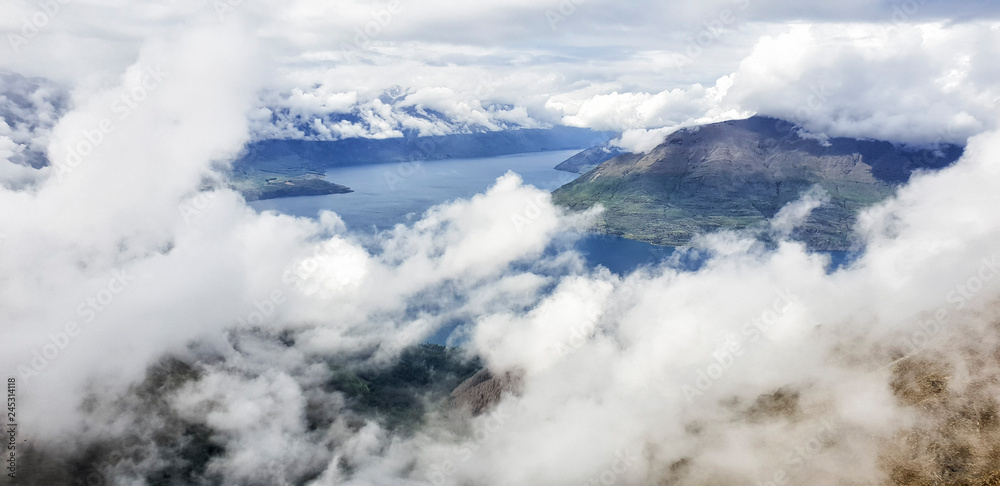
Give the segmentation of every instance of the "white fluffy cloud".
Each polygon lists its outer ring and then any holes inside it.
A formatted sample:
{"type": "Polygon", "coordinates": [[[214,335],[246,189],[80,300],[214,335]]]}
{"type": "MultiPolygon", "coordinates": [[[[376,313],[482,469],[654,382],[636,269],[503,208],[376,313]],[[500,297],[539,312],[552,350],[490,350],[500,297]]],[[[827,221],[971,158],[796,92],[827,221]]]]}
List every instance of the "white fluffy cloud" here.
{"type": "Polygon", "coordinates": [[[969,24],[880,24],[802,25],[789,28],[787,32],[762,37],[732,73],[718,79],[713,87],[707,89],[700,84],[656,93],[615,92],[582,98],[570,94],[553,98],[546,106],[563,112],[565,124],[626,131],[618,144],[627,149],[645,153],[671,132],[679,128],[758,113],[792,121],[819,135],[885,139],[905,144],[963,143],[971,135],[996,127],[996,114],[1000,101],[1000,88],[993,78],[981,74],[992,70],[992,53],[1000,42],[1000,26],[988,22],[969,24]]]}
{"type": "Polygon", "coordinates": [[[270,112],[252,118],[254,137],[330,138],[398,136],[407,131],[424,135],[537,126],[559,123],[619,131],[675,129],[695,123],[742,116],[752,112],[795,119],[817,133],[875,136],[908,143],[961,140],[992,125],[989,116],[996,108],[997,10],[978,1],[940,3],[918,0],[890,4],[869,0],[827,5],[799,5],[778,1],[721,0],[690,6],[644,2],[626,5],[610,1],[490,2],[472,7],[441,1],[418,8],[406,2],[343,2],[334,9],[301,2],[228,5],[224,2],[155,3],[142,11],[117,8],[113,2],[61,3],[52,15],[26,0],[6,4],[2,24],[10,49],[0,50],[0,69],[43,76],[93,91],[106,84],[138,54],[143,35],[167,33],[184,15],[214,29],[239,21],[255,26],[274,75],[260,79],[260,108],[270,112]],[[386,92],[405,96],[403,103],[391,103],[386,92]]]}
{"type": "MultiPolygon", "coordinates": [[[[363,118],[361,135],[372,136],[380,133],[396,136],[405,128],[426,135],[464,130],[538,126],[554,123],[628,132],[619,145],[642,152],[654,146],[657,138],[679,128],[758,113],[792,120],[821,135],[881,138],[907,144],[960,143],[977,132],[992,128],[999,98],[992,64],[1000,30],[995,22],[981,21],[970,23],[859,23],[799,25],[791,27],[754,23],[722,33],[693,57],[684,43],[659,51],[631,51],[621,58],[607,59],[598,71],[584,58],[553,58],[549,72],[541,61],[515,63],[512,58],[496,65],[495,51],[464,53],[464,67],[437,67],[414,62],[402,49],[418,49],[416,43],[373,55],[387,67],[360,65],[361,78],[344,67],[333,70],[386,90],[398,84],[409,92],[400,107],[431,109],[443,115],[440,119],[415,118],[395,108],[380,115],[371,105],[377,101],[359,102],[356,108],[363,118]],[[428,74],[406,81],[398,66],[406,65],[428,74]],[[729,42],[745,41],[752,49],[730,49],[729,42]],[[493,110],[491,102],[514,108],[493,110]],[[702,81],[686,83],[693,75],[702,81]],[[374,123],[372,116],[389,122],[374,123]],[[606,71],[619,73],[608,79],[606,71]]],[[[318,92],[350,88],[340,76],[340,88],[321,87],[318,92]]],[[[334,129],[334,136],[357,135],[347,131],[334,129]]],[[[372,101],[380,92],[365,95],[372,101]]]]}
{"type": "MultiPolygon", "coordinates": [[[[929,390],[958,398],[997,393],[996,326],[999,156],[995,11],[981,2],[889,4],[864,0],[806,5],[796,2],[703,2],[694,7],[664,2],[437,2],[392,13],[388,3],[264,2],[217,10],[218,2],[151,2],[138,9],[97,0],[59,4],[58,13],[23,0],[4,4],[0,23],[10,48],[0,51],[0,68],[65,84],[65,108],[58,89],[4,75],[0,137],[0,320],[9,351],[0,355],[0,368],[21,378],[20,422],[40,447],[67,448],[95,439],[114,442],[142,412],[118,401],[165,353],[197,358],[197,376],[158,405],[187,421],[211,428],[225,450],[207,468],[225,483],[308,479],[316,484],[567,484],[589,482],[719,484],[784,476],[797,483],[828,484],[883,480],[898,451],[887,444],[899,437],[933,437],[933,420],[953,420],[955,411],[907,405],[906,360],[954,369],[929,390]],[[312,220],[254,211],[219,183],[216,168],[255,136],[395,136],[408,129],[431,135],[474,126],[490,129],[561,122],[623,131],[621,146],[642,151],[676,128],[753,112],[791,118],[815,134],[877,137],[912,143],[971,140],[965,158],[948,170],[918,176],[893,199],[865,213],[858,229],[867,251],[847,268],[828,274],[826,258],[787,241],[769,250],[738,234],[714,234],[699,240],[714,255],[699,272],[683,272],[667,264],[622,276],[585,269],[574,252],[546,257],[543,251],[588,217],[562,214],[544,193],[507,174],[483,195],[442,205],[364,245],[331,212],[312,220]],[[412,434],[396,434],[374,421],[338,419],[344,399],[322,387],[331,376],[330,357],[391,364],[400,351],[459,321],[469,349],[495,372],[522,372],[524,386],[487,415],[455,421],[433,414],[412,434]],[[16,159],[27,150],[44,150],[53,165],[37,170],[16,159]],[[333,416],[328,427],[311,431],[305,417],[313,406],[333,416]],[[287,345],[267,338],[285,329],[296,335],[287,345]]],[[[774,228],[780,235],[823,199],[815,195],[781,212],[774,228]]]]}
{"type": "Polygon", "coordinates": [[[0,96],[0,184],[10,188],[17,188],[30,185],[38,181],[41,175],[36,169],[44,165],[44,154],[50,132],[52,128],[64,111],[66,102],[62,89],[43,79],[32,79],[13,74],[0,73],[0,85],[2,89],[0,96]]]}
{"type": "MultiPolygon", "coordinates": [[[[849,481],[886,482],[893,465],[903,467],[913,459],[907,452],[896,458],[898,434],[935,435],[934,420],[947,428],[954,415],[908,405],[902,391],[905,365],[973,367],[944,378],[952,396],[996,392],[988,378],[1000,372],[994,361],[985,361],[998,343],[990,328],[1000,287],[997,241],[1000,224],[987,201],[995,201],[1000,134],[994,132],[973,138],[968,155],[950,169],[917,177],[898,197],[871,210],[859,225],[869,251],[849,267],[829,274],[824,257],[807,253],[801,245],[786,242],[769,251],[736,234],[713,235],[702,242],[716,254],[700,272],[682,272],[665,265],[621,277],[602,271],[573,270],[530,299],[476,314],[470,345],[496,373],[516,368],[524,372],[522,393],[508,396],[496,409],[459,427],[433,418],[415,435],[398,438],[372,421],[351,430],[331,425],[329,444],[296,429],[301,422],[288,421],[285,432],[303,440],[303,455],[329,457],[315,484],[411,483],[452,484],[574,484],[598,481],[645,484],[667,479],[703,484],[774,479],[827,484],[849,481]]],[[[275,357],[295,350],[265,352],[270,369],[249,371],[256,378],[222,377],[219,370],[179,396],[187,409],[207,400],[224,411],[251,396],[260,400],[247,405],[249,417],[275,400],[278,368],[296,377],[285,389],[316,379],[296,360],[284,362],[275,357]],[[246,393],[231,392],[238,383],[246,393]]],[[[399,228],[396,235],[442,245],[430,253],[446,272],[449,252],[463,250],[465,239],[426,240],[425,226],[437,227],[436,217],[453,218],[459,228],[468,207],[501,202],[517,183],[509,179],[476,200],[442,207],[411,228],[399,228]]],[[[790,224],[823,200],[817,193],[788,208],[775,224],[790,224]]],[[[217,468],[239,479],[239,452],[220,458],[217,468]]],[[[225,413],[207,413],[203,418],[228,431],[225,413]]],[[[408,274],[424,260],[401,257],[399,269],[408,274]]],[[[237,451],[258,441],[233,438],[229,445],[237,451]]],[[[287,459],[278,469],[295,472],[298,463],[287,459]]],[[[541,205],[545,218],[560,218],[550,206],[541,205]]],[[[548,231],[544,225],[525,232],[541,235],[548,231]]],[[[232,365],[253,370],[253,365],[234,361],[232,365]]],[[[456,234],[476,234],[470,227],[456,234]]],[[[294,392],[283,402],[294,404],[294,392]]]]}
{"type": "Polygon", "coordinates": [[[794,121],[813,131],[838,136],[881,138],[906,143],[963,143],[966,138],[983,130],[995,128],[1000,91],[995,81],[977,74],[993,63],[987,60],[1000,40],[1000,25],[988,23],[951,25],[937,24],[905,25],[821,26],[797,27],[782,35],[762,38],[749,57],[741,61],[734,85],[729,94],[733,103],[745,108],[794,121]]]}

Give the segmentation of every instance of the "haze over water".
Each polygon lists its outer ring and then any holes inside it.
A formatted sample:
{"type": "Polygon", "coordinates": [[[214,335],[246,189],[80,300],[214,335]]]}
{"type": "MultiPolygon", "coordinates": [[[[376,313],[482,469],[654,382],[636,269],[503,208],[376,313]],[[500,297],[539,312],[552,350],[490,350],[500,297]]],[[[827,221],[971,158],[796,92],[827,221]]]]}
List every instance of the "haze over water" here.
{"type": "MultiPolygon", "coordinates": [[[[526,183],[549,192],[575,179],[577,175],[552,168],[578,151],[571,150],[519,154],[477,159],[453,159],[343,167],[327,170],[326,179],[352,188],[353,193],[273,199],[249,202],[250,206],[260,211],[273,210],[294,216],[316,217],[321,210],[333,210],[343,219],[349,230],[362,235],[389,229],[397,224],[411,223],[432,206],[460,198],[468,198],[483,192],[508,170],[519,174],[526,183]]],[[[593,234],[582,237],[575,247],[584,255],[591,266],[602,265],[617,273],[630,271],[643,264],[657,261],[670,255],[674,249],[612,236],[593,234]]]]}
{"type": "Polygon", "coordinates": [[[509,170],[520,175],[525,183],[550,191],[576,178],[575,174],[556,170],[552,167],[579,151],[571,150],[520,154],[478,159],[452,159],[342,167],[332,169],[326,172],[326,180],[351,187],[353,193],[274,199],[250,202],[251,206],[258,210],[274,210],[295,216],[316,217],[320,210],[332,210],[342,218],[350,230],[361,232],[369,231],[373,225],[380,230],[388,229],[397,224],[411,221],[434,205],[459,198],[468,198],[483,192],[509,170]]]}

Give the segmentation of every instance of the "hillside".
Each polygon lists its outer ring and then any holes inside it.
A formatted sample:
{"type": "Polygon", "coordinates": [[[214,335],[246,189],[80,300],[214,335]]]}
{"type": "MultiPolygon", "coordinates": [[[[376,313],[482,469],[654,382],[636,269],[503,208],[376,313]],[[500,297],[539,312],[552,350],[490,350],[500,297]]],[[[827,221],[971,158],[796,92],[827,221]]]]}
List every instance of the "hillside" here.
{"type": "Polygon", "coordinates": [[[601,145],[589,148],[578,153],[566,160],[556,166],[555,169],[563,171],[581,174],[588,172],[607,160],[626,153],[622,148],[611,145],[610,141],[601,145]]]}
{"type": "Polygon", "coordinates": [[[615,134],[608,132],[602,132],[570,127],[555,127],[550,129],[525,129],[425,137],[408,137],[379,139],[355,138],[333,141],[289,140],[262,140],[248,145],[246,154],[234,163],[234,169],[238,171],[249,167],[266,168],[275,166],[320,169],[343,166],[457,158],[473,158],[555,150],[584,149],[602,144],[615,134]]]}
{"type": "Polygon", "coordinates": [[[323,180],[325,170],[336,167],[383,163],[397,163],[454,158],[477,158],[522,153],[556,150],[583,149],[602,145],[615,134],[608,132],[600,132],[571,127],[556,127],[549,129],[524,129],[424,137],[412,136],[382,139],[355,138],[333,141],[291,140],[270,139],[248,144],[245,154],[232,164],[232,185],[243,193],[247,200],[352,192],[346,187],[323,180]]]}
{"type": "Polygon", "coordinates": [[[946,146],[933,150],[911,150],[883,141],[831,138],[825,143],[799,136],[792,124],[768,117],[754,117],[743,120],[734,120],[678,131],[647,154],[625,154],[609,159],[553,193],[555,202],[568,208],[581,211],[599,203],[607,208],[597,226],[600,231],[661,245],[678,246],[687,244],[695,234],[726,229],[742,229],[760,226],[786,204],[797,199],[803,192],[818,184],[830,194],[831,201],[815,210],[805,225],[794,235],[815,249],[838,250],[851,248],[851,229],[859,210],[888,197],[916,171],[946,167],[962,154],[962,147],[946,146]]]}

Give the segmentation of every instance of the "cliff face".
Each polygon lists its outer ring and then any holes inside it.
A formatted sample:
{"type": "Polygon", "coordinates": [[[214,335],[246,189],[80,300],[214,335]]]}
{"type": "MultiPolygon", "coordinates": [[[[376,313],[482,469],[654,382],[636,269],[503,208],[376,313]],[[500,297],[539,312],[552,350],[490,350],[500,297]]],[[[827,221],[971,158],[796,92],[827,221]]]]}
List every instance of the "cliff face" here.
{"type": "Polygon", "coordinates": [[[695,234],[725,229],[741,229],[761,225],[784,205],[794,200],[817,183],[830,194],[831,202],[817,209],[797,236],[816,249],[847,249],[850,245],[851,229],[858,211],[889,196],[917,170],[942,168],[952,163],[961,155],[961,147],[949,146],[933,151],[907,150],[887,142],[837,138],[824,142],[799,136],[792,125],[772,118],[754,117],[748,119],[723,122],[676,132],[646,155],[625,154],[606,161],[555,192],[554,201],[571,209],[586,209],[600,202],[606,209],[598,228],[605,232],[662,245],[677,246],[687,244],[695,234]]]}

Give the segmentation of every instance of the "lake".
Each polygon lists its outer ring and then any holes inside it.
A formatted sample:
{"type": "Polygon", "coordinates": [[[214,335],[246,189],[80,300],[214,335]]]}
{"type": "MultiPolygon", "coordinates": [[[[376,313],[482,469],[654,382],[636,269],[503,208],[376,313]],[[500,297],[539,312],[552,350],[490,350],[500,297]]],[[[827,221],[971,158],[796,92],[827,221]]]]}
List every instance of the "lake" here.
{"type": "MultiPolygon", "coordinates": [[[[575,179],[577,175],[552,168],[579,151],[573,150],[521,154],[475,159],[454,159],[342,167],[328,170],[326,180],[351,187],[354,193],[310,196],[253,201],[248,204],[259,211],[274,210],[291,215],[315,218],[321,210],[332,210],[340,216],[351,231],[361,234],[371,234],[391,228],[397,224],[415,222],[428,209],[437,204],[461,198],[468,198],[483,192],[508,170],[518,173],[526,184],[551,191],[575,179]]],[[[662,247],[609,235],[590,234],[581,238],[575,246],[592,268],[601,265],[618,274],[628,273],[645,264],[655,264],[668,258],[676,251],[670,247],[662,247]]],[[[846,252],[828,252],[832,258],[831,271],[849,262],[853,255],[846,252]]],[[[696,256],[680,263],[682,268],[697,269],[701,264],[696,256]]]]}
{"type": "Polygon", "coordinates": [[[576,174],[554,170],[554,166],[579,151],[574,150],[523,154],[477,159],[453,159],[344,167],[331,169],[326,174],[326,180],[351,187],[354,193],[274,199],[250,202],[251,206],[259,210],[275,210],[296,216],[315,217],[321,209],[334,210],[353,231],[370,231],[374,228],[387,229],[399,223],[414,221],[431,206],[459,198],[469,198],[484,191],[509,170],[519,173],[526,184],[551,191],[575,179],[576,174]]]}
{"type": "MultiPolygon", "coordinates": [[[[332,210],[342,218],[350,230],[359,233],[370,233],[391,228],[397,224],[413,222],[432,206],[451,200],[470,197],[483,192],[508,170],[518,173],[526,184],[551,191],[575,179],[577,175],[552,168],[579,151],[572,150],[522,154],[476,159],[452,159],[393,164],[368,165],[334,168],[326,173],[326,180],[351,187],[354,193],[274,199],[249,202],[250,206],[260,211],[273,210],[292,215],[315,218],[321,210],[332,210]]],[[[593,234],[585,236],[577,242],[576,249],[582,253],[592,267],[602,265],[619,274],[626,273],[644,264],[660,261],[672,255],[673,249],[613,236],[593,234]]]]}
{"type": "MultiPolygon", "coordinates": [[[[520,174],[525,183],[551,191],[575,179],[576,174],[554,170],[555,166],[578,151],[553,151],[474,159],[453,159],[396,164],[365,165],[331,169],[326,174],[327,180],[353,188],[354,193],[320,196],[310,196],[254,201],[248,204],[259,211],[272,210],[296,216],[315,218],[321,210],[332,210],[340,216],[351,231],[363,235],[391,228],[397,224],[414,222],[428,209],[437,204],[460,198],[468,198],[483,192],[508,170],[520,174]]],[[[608,235],[588,234],[577,240],[573,247],[582,254],[590,268],[602,266],[621,276],[645,265],[655,265],[671,257],[675,249],[608,235]]],[[[695,252],[683,254],[676,266],[695,271],[703,262],[703,257],[695,252]]],[[[448,340],[460,322],[438,330],[427,342],[436,344],[456,344],[448,340]]],[[[851,255],[845,252],[829,252],[832,257],[831,271],[850,261],[851,255]]],[[[561,251],[554,244],[546,253],[561,251]]]]}

